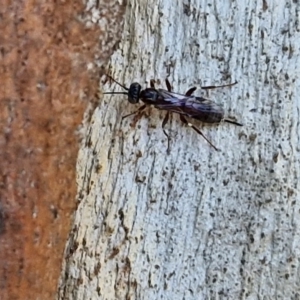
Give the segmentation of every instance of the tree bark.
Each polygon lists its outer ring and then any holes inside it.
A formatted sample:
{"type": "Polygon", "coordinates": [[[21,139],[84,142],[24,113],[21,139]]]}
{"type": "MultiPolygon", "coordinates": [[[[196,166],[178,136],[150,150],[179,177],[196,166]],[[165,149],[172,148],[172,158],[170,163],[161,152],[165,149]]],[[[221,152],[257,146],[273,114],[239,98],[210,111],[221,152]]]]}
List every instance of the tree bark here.
{"type": "Polygon", "coordinates": [[[106,63],[116,43],[123,9],[117,2],[112,8],[111,3],[102,4],[102,24],[86,24],[78,19],[85,16],[82,1],[9,1],[0,1],[0,121],[1,125],[0,150],[1,155],[0,164],[0,300],[54,299],[57,292],[57,287],[66,239],[69,233],[76,202],[76,163],[79,143],[78,128],[82,121],[84,113],[96,97],[98,90],[99,69],[94,66],[94,55],[98,56],[98,65],[106,63]],[[110,31],[104,31],[103,25],[105,21],[110,25],[110,31]],[[106,47],[99,47],[99,37],[101,42],[106,47]]]}
{"type": "MultiPolygon", "coordinates": [[[[104,94],[86,129],[85,140],[80,150],[77,164],[79,203],[67,248],[59,290],[59,299],[300,299],[299,276],[300,232],[299,169],[299,61],[300,49],[299,6],[299,2],[267,1],[145,1],[128,2],[121,46],[112,56],[109,71],[114,78],[128,87],[134,81],[139,81],[144,89],[152,78],[157,80],[156,86],[165,89],[164,78],[169,78],[176,92],[185,93],[191,86],[220,85],[238,81],[235,87],[211,90],[208,94],[198,89],[195,94],[206,96],[224,107],[226,115],[244,124],[242,128],[226,123],[209,126],[195,122],[202,132],[221,151],[216,151],[199,135],[181,123],[178,115],[173,114],[166,128],[171,138],[171,153],[167,155],[167,141],[160,127],[165,113],[149,107],[140,118],[131,116],[122,121],[121,116],[137,110],[138,106],[129,105],[126,95],[110,96],[104,94]]],[[[122,90],[116,83],[101,85],[103,91],[122,90]]]]}

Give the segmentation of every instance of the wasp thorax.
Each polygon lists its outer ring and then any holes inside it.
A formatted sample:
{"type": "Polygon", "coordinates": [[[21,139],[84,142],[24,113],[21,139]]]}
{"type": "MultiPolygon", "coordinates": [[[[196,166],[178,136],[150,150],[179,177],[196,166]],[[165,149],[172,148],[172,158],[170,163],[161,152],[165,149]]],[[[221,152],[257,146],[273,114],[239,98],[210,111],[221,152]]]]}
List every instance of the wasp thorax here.
{"type": "Polygon", "coordinates": [[[133,104],[135,104],[139,102],[139,98],[141,89],[141,85],[138,83],[132,83],[130,86],[128,93],[128,101],[133,104]]]}

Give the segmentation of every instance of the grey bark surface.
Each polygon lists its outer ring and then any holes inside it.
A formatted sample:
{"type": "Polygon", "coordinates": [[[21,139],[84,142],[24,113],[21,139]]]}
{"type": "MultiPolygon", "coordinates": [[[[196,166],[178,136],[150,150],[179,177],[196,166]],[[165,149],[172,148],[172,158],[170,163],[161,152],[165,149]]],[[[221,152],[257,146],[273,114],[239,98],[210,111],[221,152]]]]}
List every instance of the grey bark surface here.
{"type": "MultiPolygon", "coordinates": [[[[127,86],[137,80],[145,89],[151,79],[161,80],[156,87],[165,88],[164,80],[168,77],[175,91],[183,93],[192,86],[219,85],[239,81],[235,87],[211,90],[208,95],[199,89],[195,94],[207,96],[224,107],[227,116],[234,117],[245,125],[241,127],[223,123],[211,126],[194,122],[220,151],[216,151],[199,135],[181,123],[178,115],[173,115],[166,128],[171,137],[171,154],[166,155],[167,141],[160,127],[165,113],[149,107],[141,118],[129,117],[122,122],[120,117],[134,111],[139,107],[128,103],[126,96],[103,96],[86,129],[85,139],[78,158],[78,185],[80,202],[75,216],[74,227],[66,251],[67,258],[63,267],[60,289],[69,290],[71,299],[300,299],[299,276],[300,239],[299,156],[299,95],[300,90],[299,67],[300,48],[299,1],[271,1],[128,1],[122,41],[110,61],[110,72],[114,78],[127,86]]],[[[122,91],[115,83],[101,85],[102,91],[122,91]]]]}

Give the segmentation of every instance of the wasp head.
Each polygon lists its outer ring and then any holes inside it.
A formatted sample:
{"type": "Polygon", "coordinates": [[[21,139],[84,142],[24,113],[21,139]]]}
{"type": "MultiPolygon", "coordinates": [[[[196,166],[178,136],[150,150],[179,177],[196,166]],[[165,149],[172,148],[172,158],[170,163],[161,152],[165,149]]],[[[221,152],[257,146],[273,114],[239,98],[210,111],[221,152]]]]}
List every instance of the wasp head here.
{"type": "Polygon", "coordinates": [[[139,83],[135,82],[130,85],[128,92],[128,100],[130,103],[135,104],[139,102],[139,98],[141,90],[141,85],[139,83]]]}
{"type": "Polygon", "coordinates": [[[120,94],[127,95],[128,97],[128,101],[133,104],[135,104],[139,102],[140,94],[141,90],[141,86],[140,84],[136,82],[131,84],[129,88],[128,88],[115,80],[111,76],[107,75],[108,78],[112,80],[128,92],[106,92],[102,94],[120,94]]]}

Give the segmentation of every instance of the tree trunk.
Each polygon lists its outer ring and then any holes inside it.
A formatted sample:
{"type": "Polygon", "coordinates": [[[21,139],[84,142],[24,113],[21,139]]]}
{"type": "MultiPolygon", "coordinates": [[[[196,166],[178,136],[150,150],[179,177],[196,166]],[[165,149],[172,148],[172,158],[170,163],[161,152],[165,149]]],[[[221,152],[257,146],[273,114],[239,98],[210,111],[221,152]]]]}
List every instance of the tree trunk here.
{"type": "Polygon", "coordinates": [[[93,66],[95,54],[102,65],[107,62],[117,41],[120,22],[125,9],[117,3],[113,6],[111,2],[102,4],[102,23],[87,26],[78,18],[83,16],[84,7],[81,0],[67,1],[26,1],[0,1],[0,126],[1,130],[0,143],[0,300],[53,300],[57,292],[57,287],[65,245],[72,223],[72,217],[76,204],[76,165],[78,150],[78,128],[87,109],[98,90],[99,69],[93,66]],[[110,31],[105,31],[102,24],[110,24],[110,31]],[[99,50],[99,39],[104,46],[99,50]]]}
{"type": "MultiPolygon", "coordinates": [[[[181,123],[178,115],[173,114],[165,129],[171,137],[169,156],[167,152],[167,139],[160,128],[165,112],[148,107],[141,117],[131,116],[122,121],[121,116],[135,111],[139,106],[130,105],[125,95],[103,95],[100,103],[86,127],[86,136],[78,157],[78,191],[80,199],[68,245],[59,290],[59,299],[300,299],[299,276],[300,237],[299,164],[299,57],[300,53],[299,2],[267,1],[145,1],[128,1],[122,43],[111,59],[109,71],[114,78],[128,87],[134,81],[140,82],[143,88],[148,87],[150,79],[155,79],[157,88],[166,88],[164,81],[168,77],[175,92],[184,93],[192,86],[221,85],[238,80],[238,84],[230,88],[209,90],[209,98],[224,107],[225,115],[243,123],[243,128],[225,123],[210,126],[195,122],[202,132],[221,151],[215,151],[200,135],[181,123]]],[[[114,82],[100,86],[103,91],[122,91],[114,82]]],[[[199,90],[194,94],[208,97],[207,92],[199,90]]]]}

